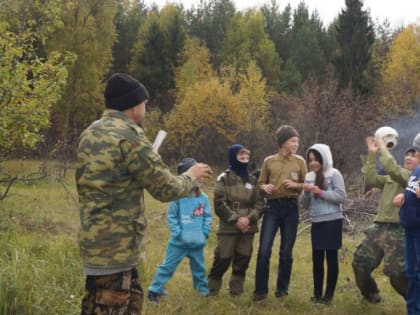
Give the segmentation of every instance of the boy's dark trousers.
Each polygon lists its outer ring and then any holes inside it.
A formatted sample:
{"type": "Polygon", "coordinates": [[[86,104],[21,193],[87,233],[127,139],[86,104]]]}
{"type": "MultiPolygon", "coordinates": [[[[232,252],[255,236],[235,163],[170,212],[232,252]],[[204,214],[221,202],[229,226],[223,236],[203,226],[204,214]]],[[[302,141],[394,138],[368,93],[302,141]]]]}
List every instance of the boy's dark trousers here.
{"type": "Polygon", "coordinates": [[[292,252],[296,238],[298,222],[299,221],[298,204],[297,200],[293,198],[280,198],[273,200],[268,200],[264,212],[263,220],[260,235],[260,239],[257,260],[255,288],[255,294],[260,295],[266,295],[268,292],[269,266],[273,243],[276,233],[280,228],[280,241],[279,258],[276,291],[276,296],[281,296],[287,294],[292,270],[293,256],[292,252]]]}

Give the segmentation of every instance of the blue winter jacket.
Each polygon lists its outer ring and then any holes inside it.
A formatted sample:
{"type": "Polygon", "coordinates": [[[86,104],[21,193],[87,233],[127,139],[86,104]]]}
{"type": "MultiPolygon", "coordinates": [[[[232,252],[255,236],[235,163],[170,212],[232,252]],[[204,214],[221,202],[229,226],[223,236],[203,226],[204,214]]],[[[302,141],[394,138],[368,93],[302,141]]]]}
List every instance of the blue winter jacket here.
{"type": "Polygon", "coordinates": [[[419,188],[420,176],[420,166],[418,166],[411,174],[406,188],[404,192],[404,202],[400,210],[400,224],[406,228],[420,228],[420,198],[417,198],[416,189],[419,188]]]}
{"type": "MultiPolygon", "coordinates": [[[[346,194],[344,180],[341,173],[337,169],[333,168],[333,164],[332,155],[329,146],[324,144],[315,144],[307,150],[315,150],[319,152],[323,161],[323,170],[325,187],[321,197],[315,197],[311,192],[302,192],[300,199],[303,208],[309,209],[312,222],[318,222],[329,221],[343,218],[341,204],[346,200],[346,194]]],[[[315,184],[316,173],[312,171],[306,174],[304,184],[315,184]]]]}
{"type": "Polygon", "coordinates": [[[200,196],[192,196],[179,199],[170,203],[167,217],[169,228],[171,232],[170,244],[184,248],[196,248],[203,247],[206,243],[210,231],[212,219],[208,197],[203,191],[200,196]]]}

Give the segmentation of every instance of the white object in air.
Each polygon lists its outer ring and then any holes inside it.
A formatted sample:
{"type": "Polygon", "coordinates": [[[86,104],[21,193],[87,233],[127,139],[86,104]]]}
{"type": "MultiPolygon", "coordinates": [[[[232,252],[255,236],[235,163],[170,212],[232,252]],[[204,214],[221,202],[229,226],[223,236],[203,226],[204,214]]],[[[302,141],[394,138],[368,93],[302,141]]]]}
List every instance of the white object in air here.
{"type": "Polygon", "coordinates": [[[166,136],[167,136],[167,132],[163,130],[159,130],[159,131],[156,137],[152,146],[153,146],[153,150],[156,152],[158,152],[158,150],[166,136]]]}
{"type": "Polygon", "coordinates": [[[380,137],[384,140],[386,147],[390,150],[396,147],[398,143],[399,137],[399,136],[397,132],[394,128],[387,126],[383,126],[385,127],[381,127],[375,132],[375,136],[379,136],[380,137]]]}

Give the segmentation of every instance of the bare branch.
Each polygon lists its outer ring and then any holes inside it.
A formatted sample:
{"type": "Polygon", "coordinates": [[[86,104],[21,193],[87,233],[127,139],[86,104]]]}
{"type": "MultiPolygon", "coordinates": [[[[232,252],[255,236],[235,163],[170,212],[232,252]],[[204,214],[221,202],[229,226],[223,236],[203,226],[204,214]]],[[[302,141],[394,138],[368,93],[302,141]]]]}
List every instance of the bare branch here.
{"type": "Polygon", "coordinates": [[[10,189],[10,188],[15,181],[17,180],[17,177],[12,177],[14,178],[9,179],[8,185],[5,191],[2,195],[1,197],[0,195],[0,201],[5,199],[10,189]]]}
{"type": "Polygon", "coordinates": [[[77,198],[73,195],[67,187],[63,180],[59,178],[57,178],[57,181],[62,185],[66,192],[67,192],[68,196],[70,196],[77,208],[79,206],[77,198]]]}

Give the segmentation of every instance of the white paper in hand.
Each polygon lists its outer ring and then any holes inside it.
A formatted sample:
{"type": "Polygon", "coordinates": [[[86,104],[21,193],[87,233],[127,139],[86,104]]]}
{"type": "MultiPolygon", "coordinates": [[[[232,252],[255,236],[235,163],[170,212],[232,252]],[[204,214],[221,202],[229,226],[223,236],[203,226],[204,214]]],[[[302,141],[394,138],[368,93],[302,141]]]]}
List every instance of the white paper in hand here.
{"type": "Polygon", "coordinates": [[[312,172],[307,173],[305,177],[305,182],[308,183],[313,184],[315,181],[316,176],[315,172],[314,172],[310,171],[312,172]]]}
{"type": "Polygon", "coordinates": [[[152,146],[153,146],[153,150],[156,152],[158,152],[158,150],[166,136],[167,136],[167,132],[163,130],[159,130],[159,131],[156,137],[152,146]]]}

